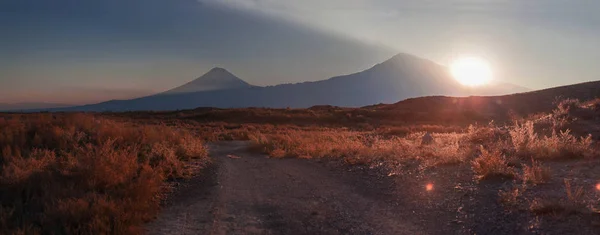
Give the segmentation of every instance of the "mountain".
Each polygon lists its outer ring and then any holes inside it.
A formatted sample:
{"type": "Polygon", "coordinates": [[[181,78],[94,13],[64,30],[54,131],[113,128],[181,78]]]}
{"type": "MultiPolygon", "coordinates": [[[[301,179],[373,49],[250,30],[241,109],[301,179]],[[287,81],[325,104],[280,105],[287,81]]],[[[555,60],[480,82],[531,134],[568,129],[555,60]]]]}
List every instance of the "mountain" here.
{"type": "Polygon", "coordinates": [[[11,104],[4,103],[0,103],[0,111],[23,111],[37,109],[44,109],[59,108],[73,106],[71,105],[66,104],[46,103],[9,103],[11,104]]]}
{"type": "Polygon", "coordinates": [[[330,105],[352,107],[357,107],[380,103],[393,103],[407,98],[436,95],[462,96],[473,95],[495,95],[522,92],[526,90],[513,85],[501,84],[492,84],[486,87],[470,88],[463,86],[450,76],[447,68],[431,61],[407,54],[398,54],[390,59],[364,71],[348,75],[340,76],[321,81],[263,87],[251,86],[222,69],[217,69],[204,79],[206,75],[179,88],[156,95],[130,100],[115,100],[107,102],[64,109],[56,109],[60,111],[122,111],[145,110],[167,110],[190,109],[198,107],[214,107],[225,108],[248,107],[273,107],[277,108],[288,107],[310,107],[316,105],[330,105]],[[206,89],[202,84],[217,85],[207,87],[211,90],[206,90],[193,92],[194,89],[206,89]],[[229,89],[213,89],[217,87],[229,87],[229,89]],[[221,77],[227,77],[226,82],[221,82],[221,77]],[[197,81],[198,85],[191,85],[197,81]],[[184,93],[180,91],[192,91],[184,93]]]}
{"type": "Polygon", "coordinates": [[[239,78],[223,68],[215,67],[205,74],[198,78],[181,86],[175,88],[167,91],[162,94],[173,94],[195,92],[210,91],[232,89],[249,88],[253,86],[244,81],[239,78]]]}

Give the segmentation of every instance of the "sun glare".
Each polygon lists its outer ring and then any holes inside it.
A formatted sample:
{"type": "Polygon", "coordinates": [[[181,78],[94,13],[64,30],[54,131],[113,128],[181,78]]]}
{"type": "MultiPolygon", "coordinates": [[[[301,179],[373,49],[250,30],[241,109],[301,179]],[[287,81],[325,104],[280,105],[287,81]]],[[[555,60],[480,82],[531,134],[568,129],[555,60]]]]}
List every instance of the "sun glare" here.
{"type": "Polygon", "coordinates": [[[472,87],[484,85],[488,83],[492,80],[492,72],[490,67],[488,63],[484,60],[480,58],[476,57],[463,57],[454,61],[451,65],[451,73],[454,78],[460,83],[466,86],[472,86],[472,87]]]}

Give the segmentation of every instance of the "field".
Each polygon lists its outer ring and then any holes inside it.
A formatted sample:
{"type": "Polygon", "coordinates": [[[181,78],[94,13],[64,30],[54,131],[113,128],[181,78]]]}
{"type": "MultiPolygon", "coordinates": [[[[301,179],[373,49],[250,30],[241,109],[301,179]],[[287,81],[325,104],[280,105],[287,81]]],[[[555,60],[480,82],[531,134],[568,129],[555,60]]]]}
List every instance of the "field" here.
{"type": "Polygon", "coordinates": [[[393,180],[396,187],[414,188],[430,195],[415,196],[439,202],[431,208],[445,208],[454,217],[449,223],[459,227],[463,233],[509,234],[525,233],[560,234],[567,233],[592,234],[600,232],[600,156],[598,140],[600,136],[600,100],[582,101],[567,99],[555,103],[552,108],[538,112],[513,114],[484,111],[475,109],[422,112],[393,109],[393,105],[381,105],[357,109],[322,106],[304,109],[201,109],[171,112],[150,112],[67,114],[1,114],[0,119],[0,144],[2,148],[0,188],[0,226],[3,232],[14,234],[54,233],[59,234],[122,233],[143,233],[143,224],[154,219],[159,211],[161,203],[173,183],[192,177],[204,177],[202,170],[210,165],[207,144],[233,140],[250,142],[247,152],[269,156],[273,160],[295,158],[313,162],[337,162],[341,169],[365,169],[381,177],[393,180]]]}

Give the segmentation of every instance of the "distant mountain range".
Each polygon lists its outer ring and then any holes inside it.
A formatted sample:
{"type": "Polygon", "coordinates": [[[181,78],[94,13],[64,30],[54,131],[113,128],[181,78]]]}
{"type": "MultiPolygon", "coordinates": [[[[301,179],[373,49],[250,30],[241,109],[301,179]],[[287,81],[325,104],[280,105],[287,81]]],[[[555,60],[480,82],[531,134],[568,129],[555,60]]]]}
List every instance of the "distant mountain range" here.
{"type": "Polygon", "coordinates": [[[318,105],[329,105],[351,107],[357,107],[381,103],[392,103],[409,98],[435,95],[458,96],[481,95],[499,95],[526,92],[526,88],[504,83],[495,83],[475,88],[470,88],[460,84],[450,76],[447,68],[431,61],[407,54],[398,54],[390,59],[364,71],[348,75],[334,77],[329,79],[320,81],[262,87],[251,85],[222,68],[215,68],[197,79],[181,86],[159,94],[128,100],[114,100],[96,104],[65,108],[52,109],[51,111],[105,111],[168,110],[193,109],[199,107],[235,108],[244,107],[264,107],[281,108],[286,107],[303,108],[318,105]]]}

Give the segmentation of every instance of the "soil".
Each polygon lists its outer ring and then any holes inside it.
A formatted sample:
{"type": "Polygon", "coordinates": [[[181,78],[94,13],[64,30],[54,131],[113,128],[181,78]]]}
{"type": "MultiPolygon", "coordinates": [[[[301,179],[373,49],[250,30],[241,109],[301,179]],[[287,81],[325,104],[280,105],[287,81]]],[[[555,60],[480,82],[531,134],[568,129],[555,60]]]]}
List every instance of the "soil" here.
{"type": "Polygon", "coordinates": [[[518,210],[506,209],[498,200],[498,191],[512,187],[512,181],[477,183],[467,165],[446,166],[428,169],[407,166],[397,169],[398,173],[392,176],[383,166],[349,166],[338,161],[301,159],[273,159],[263,155],[247,151],[247,142],[232,141],[212,144],[210,153],[215,162],[201,174],[182,185],[170,198],[158,218],[146,227],[148,234],[445,234],[563,234],[567,233],[594,234],[600,230],[580,227],[560,226],[547,230],[536,225],[541,223],[539,218],[518,210]]]}

